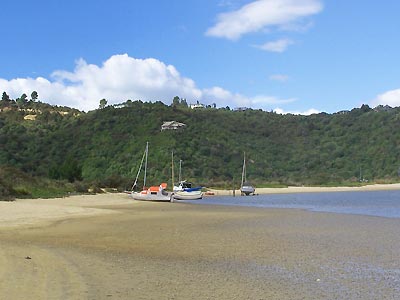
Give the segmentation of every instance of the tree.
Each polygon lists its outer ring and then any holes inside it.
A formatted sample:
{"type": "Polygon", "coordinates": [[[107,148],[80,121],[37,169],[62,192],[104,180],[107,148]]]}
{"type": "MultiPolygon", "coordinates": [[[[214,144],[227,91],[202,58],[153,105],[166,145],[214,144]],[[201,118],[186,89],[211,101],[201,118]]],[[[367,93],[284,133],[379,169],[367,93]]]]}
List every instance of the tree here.
{"type": "Polygon", "coordinates": [[[7,102],[11,101],[10,100],[9,95],[5,92],[3,92],[2,97],[2,101],[7,102]]]}
{"type": "Polygon", "coordinates": [[[187,100],[185,99],[181,99],[181,106],[188,108],[186,107],[188,107],[187,100]]]}
{"type": "Polygon", "coordinates": [[[10,100],[9,96],[5,93],[7,92],[3,92],[1,101],[0,106],[5,107],[9,106],[10,100]]]}
{"type": "Polygon", "coordinates": [[[38,93],[35,91],[34,90],[31,94],[31,100],[36,101],[38,98],[38,93]]]}
{"type": "Polygon", "coordinates": [[[25,93],[21,95],[21,97],[16,100],[17,103],[19,107],[24,107],[27,102],[27,96],[25,93]]]}
{"type": "Polygon", "coordinates": [[[82,180],[82,168],[78,161],[70,157],[68,157],[64,163],[60,165],[58,164],[54,164],[54,165],[50,167],[48,176],[53,179],[65,179],[69,181],[69,182],[73,182],[77,180],[80,181],[82,180]]]}
{"type": "Polygon", "coordinates": [[[102,109],[107,105],[107,100],[103,98],[103,99],[100,100],[99,108],[102,109]]]}
{"type": "Polygon", "coordinates": [[[175,107],[179,106],[180,102],[180,100],[179,96],[175,96],[172,101],[172,105],[170,106],[175,107]]]}

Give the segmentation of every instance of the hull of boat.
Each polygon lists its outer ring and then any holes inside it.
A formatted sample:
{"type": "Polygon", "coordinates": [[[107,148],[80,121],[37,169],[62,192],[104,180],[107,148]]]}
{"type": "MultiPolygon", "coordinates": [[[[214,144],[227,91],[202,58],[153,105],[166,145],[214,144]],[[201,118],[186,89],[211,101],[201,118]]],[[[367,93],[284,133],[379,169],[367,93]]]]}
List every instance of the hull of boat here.
{"type": "Polygon", "coordinates": [[[246,195],[247,196],[255,193],[255,188],[251,186],[243,186],[240,190],[242,195],[246,195]]]}
{"type": "Polygon", "coordinates": [[[132,192],[131,195],[132,198],[136,200],[145,201],[157,201],[170,202],[172,198],[172,195],[169,193],[160,193],[162,192],[156,193],[146,193],[136,192],[132,192]]]}
{"type": "Polygon", "coordinates": [[[204,194],[200,191],[177,191],[179,192],[175,192],[172,197],[177,200],[193,200],[202,199],[202,194],[204,194]]]}

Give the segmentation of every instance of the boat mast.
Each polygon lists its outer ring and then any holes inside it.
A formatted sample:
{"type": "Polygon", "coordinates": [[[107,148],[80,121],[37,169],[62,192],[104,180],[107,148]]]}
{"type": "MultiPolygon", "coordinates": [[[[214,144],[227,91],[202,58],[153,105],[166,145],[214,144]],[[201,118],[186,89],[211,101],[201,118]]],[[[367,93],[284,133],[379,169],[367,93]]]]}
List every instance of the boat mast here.
{"type": "Polygon", "coordinates": [[[180,160],[179,163],[179,182],[181,182],[181,172],[182,160],[180,160]]]}
{"type": "Polygon", "coordinates": [[[171,170],[172,174],[172,187],[174,187],[174,153],[172,150],[172,156],[171,169],[172,171],[171,170]]]}
{"type": "MultiPolygon", "coordinates": [[[[133,185],[132,186],[131,190],[133,191],[135,188],[137,184],[138,178],[140,174],[143,164],[144,160],[145,160],[147,151],[147,146],[143,154],[137,174],[133,185]]],[[[146,165],[147,163],[147,158],[146,160],[146,165]]],[[[144,185],[145,187],[145,182],[144,185]]]]}
{"type": "Polygon", "coordinates": [[[245,153],[244,151],[243,167],[242,172],[242,176],[241,187],[243,187],[243,184],[246,180],[246,162],[245,157],[245,153]]]}
{"type": "Polygon", "coordinates": [[[147,188],[146,187],[147,170],[148,152],[148,148],[149,142],[146,143],[145,156],[145,163],[144,174],[144,178],[143,189],[147,188]]]}

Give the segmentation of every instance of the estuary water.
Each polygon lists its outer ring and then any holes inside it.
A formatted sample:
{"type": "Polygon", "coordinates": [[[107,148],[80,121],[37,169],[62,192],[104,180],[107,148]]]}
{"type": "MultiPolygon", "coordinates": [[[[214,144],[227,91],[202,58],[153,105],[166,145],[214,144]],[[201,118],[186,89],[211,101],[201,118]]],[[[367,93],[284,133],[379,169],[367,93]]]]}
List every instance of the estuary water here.
{"type": "Polygon", "coordinates": [[[204,204],[227,205],[256,207],[275,208],[293,208],[321,212],[326,212],[350,214],[354,214],[392,218],[400,218],[400,190],[390,191],[364,191],[310,193],[267,194],[252,196],[222,196],[204,197],[202,200],[186,201],[191,203],[204,204]]]}

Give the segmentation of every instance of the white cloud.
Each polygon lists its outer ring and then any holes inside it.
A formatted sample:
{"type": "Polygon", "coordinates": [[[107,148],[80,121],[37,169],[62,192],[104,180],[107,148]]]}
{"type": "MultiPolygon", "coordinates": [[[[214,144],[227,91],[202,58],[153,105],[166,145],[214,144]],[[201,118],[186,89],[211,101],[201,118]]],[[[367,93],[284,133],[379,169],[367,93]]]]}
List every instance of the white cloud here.
{"type": "Polygon", "coordinates": [[[303,27],[299,25],[304,18],[319,13],[322,9],[322,4],[320,0],[257,0],[246,5],[235,11],[219,14],[217,17],[217,23],[206,31],[206,35],[236,40],[242,36],[249,33],[262,31],[277,27],[281,29],[286,30],[303,27]]]}
{"type": "Polygon", "coordinates": [[[204,90],[204,97],[208,99],[213,99],[216,101],[211,101],[221,107],[226,106],[226,102],[229,105],[233,105],[237,107],[245,107],[258,108],[265,109],[269,107],[273,104],[285,104],[290,103],[296,101],[296,98],[282,99],[273,96],[259,95],[253,97],[249,97],[242,95],[238,93],[232,93],[219,87],[215,87],[213,88],[204,90]]]}
{"type": "Polygon", "coordinates": [[[201,99],[202,93],[195,85],[194,81],[181,76],[174,66],[167,65],[156,59],[136,59],[124,54],[112,56],[100,66],[88,64],[82,59],[78,60],[74,72],[56,71],[52,74],[52,81],[39,77],[35,79],[31,78],[19,78],[8,81],[0,79],[0,90],[6,91],[11,97],[17,98],[23,93],[29,93],[34,90],[38,92],[40,100],[54,104],[75,107],[87,111],[98,107],[100,99],[106,98],[109,104],[121,103],[127,100],[160,101],[170,100],[177,95],[184,95],[189,99],[201,99]]]}
{"type": "Polygon", "coordinates": [[[400,106],[400,89],[395,89],[397,90],[391,90],[377,96],[372,102],[372,106],[384,105],[388,105],[392,107],[395,107],[400,106]]]}
{"type": "Polygon", "coordinates": [[[264,43],[266,44],[260,45],[256,45],[255,47],[265,51],[281,53],[285,51],[288,47],[290,45],[294,43],[292,40],[288,39],[278,39],[280,40],[264,43]]]}
{"type": "Polygon", "coordinates": [[[281,114],[285,114],[302,115],[306,115],[317,114],[321,112],[313,108],[307,110],[302,112],[298,111],[286,111],[280,108],[275,108],[273,111],[276,113],[281,114]]]}
{"type": "Polygon", "coordinates": [[[280,74],[274,74],[269,76],[269,79],[275,81],[285,82],[289,80],[289,76],[288,75],[280,74]]]}
{"type": "Polygon", "coordinates": [[[232,98],[233,97],[232,93],[220,87],[214,87],[212,88],[203,90],[206,97],[212,97],[221,100],[228,100],[232,98]]]}
{"type": "Polygon", "coordinates": [[[0,79],[0,92],[5,91],[11,98],[16,99],[24,93],[28,95],[33,91],[38,91],[40,101],[52,104],[71,107],[86,111],[98,108],[100,99],[105,98],[110,105],[125,102],[126,100],[159,101],[170,104],[174,96],[185,97],[190,104],[199,101],[205,104],[215,104],[219,107],[234,107],[243,106],[270,110],[271,105],[283,104],[297,101],[293,98],[286,99],[265,95],[250,97],[229,91],[220,87],[215,87],[203,89],[198,88],[193,80],[181,76],[174,66],[165,64],[155,58],[143,59],[136,59],[125,54],[112,56],[100,66],[89,64],[82,59],[78,60],[73,72],[61,70],[55,71],[51,76],[51,80],[42,77],[32,78],[19,78],[10,80],[0,79]]]}

